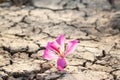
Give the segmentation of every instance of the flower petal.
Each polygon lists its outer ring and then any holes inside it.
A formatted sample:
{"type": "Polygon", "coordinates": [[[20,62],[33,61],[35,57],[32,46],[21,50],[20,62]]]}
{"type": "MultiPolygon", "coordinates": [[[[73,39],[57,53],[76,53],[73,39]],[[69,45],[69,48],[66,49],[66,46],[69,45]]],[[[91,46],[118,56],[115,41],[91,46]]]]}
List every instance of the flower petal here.
{"type": "Polygon", "coordinates": [[[64,51],[64,47],[65,39],[64,35],[60,35],[56,40],[57,43],[61,46],[61,50],[64,51]]]}
{"type": "Polygon", "coordinates": [[[54,51],[59,54],[60,52],[58,48],[58,46],[56,42],[48,42],[48,45],[47,43],[46,49],[48,49],[54,51]]]}
{"type": "Polygon", "coordinates": [[[64,58],[60,57],[59,57],[57,61],[57,66],[58,70],[59,70],[63,71],[67,64],[64,58]]]}
{"type": "Polygon", "coordinates": [[[58,58],[58,56],[52,51],[48,49],[47,49],[43,51],[43,58],[48,60],[52,60],[56,58],[58,58]]]}
{"type": "Polygon", "coordinates": [[[78,42],[78,40],[73,40],[69,42],[67,46],[66,53],[65,51],[65,56],[66,56],[73,52],[77,46],[78,42]]]}

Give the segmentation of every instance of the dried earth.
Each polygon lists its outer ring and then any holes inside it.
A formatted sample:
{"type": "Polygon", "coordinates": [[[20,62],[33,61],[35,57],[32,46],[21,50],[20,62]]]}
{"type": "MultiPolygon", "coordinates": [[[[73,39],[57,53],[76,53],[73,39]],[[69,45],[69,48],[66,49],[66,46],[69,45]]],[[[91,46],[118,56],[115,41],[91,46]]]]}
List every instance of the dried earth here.
{"type": "Polygon", "coordinates": [[[116,3],[116,9],[111,9],[111,5],[105,0],[92,0],[48,0],[48,3],[44,0],[34,0],[34,6],[20,6],[22,7],[11,6],[6,3],[1,4],[0,11],[0,80],[120,80],[120,22],[120,4],[119,0],[116,0],[115,5],[116,3]],[[47,61],[42,58],[42,52],[47,42],[55,39],[59,34],[64,34],[68,40],[73,39],[78,39],[80,42],[75,52],[66,58],[67,60],[68,66],[66,67],[64,72],[61,72],[56,69],[56,65],[54,61],[47,61]]]}

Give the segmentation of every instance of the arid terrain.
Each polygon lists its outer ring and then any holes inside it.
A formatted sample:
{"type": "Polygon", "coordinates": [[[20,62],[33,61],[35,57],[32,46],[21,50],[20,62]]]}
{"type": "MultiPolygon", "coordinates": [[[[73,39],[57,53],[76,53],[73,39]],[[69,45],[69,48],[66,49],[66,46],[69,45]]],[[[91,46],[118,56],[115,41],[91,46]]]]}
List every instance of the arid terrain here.
{"type": "Polygon", "coordinates": [[[34,0],[34,6],[19,6],[9,5],[9,2],[0,4],[0,80],[120,80],[120,22],[120,0],[115,0],[115,9],[110,5],[107,0],[47,0],[34,0]],[[64,34],[68,41],[69,40],[74,39],[78,39],[80,42],[77,47],[77,48],[71,55],[66,58],[67,62],[67,66],[64,72],[59,71],[56,69],[56,65],[55,61],[47,61],[42,58],[42,53],[48,41],[52,41],[56,39],[60,34],[64,34]]]}

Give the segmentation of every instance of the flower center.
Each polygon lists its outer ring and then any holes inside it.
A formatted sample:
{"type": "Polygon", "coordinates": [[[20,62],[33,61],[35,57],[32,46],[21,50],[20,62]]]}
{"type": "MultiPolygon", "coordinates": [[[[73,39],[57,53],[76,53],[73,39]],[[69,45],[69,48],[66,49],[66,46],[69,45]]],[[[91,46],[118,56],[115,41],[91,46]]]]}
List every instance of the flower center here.
{"type": "Polygon", "coordinates": [[[64,57],[64,55],[62,51],[60,50],[58,51],[60,51],[59,55],[60,57],[64,57]]]}

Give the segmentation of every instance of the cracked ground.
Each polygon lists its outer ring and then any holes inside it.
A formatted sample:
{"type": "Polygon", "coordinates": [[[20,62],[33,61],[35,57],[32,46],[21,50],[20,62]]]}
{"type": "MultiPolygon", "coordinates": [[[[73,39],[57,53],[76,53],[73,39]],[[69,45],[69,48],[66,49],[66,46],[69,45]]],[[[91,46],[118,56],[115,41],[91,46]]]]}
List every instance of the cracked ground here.
{"type": "Polygon", "coordinates": [[[55,1],[49,0],[52,2],[46,2],[46,4],[44,0],[35,0],[35,6],[23,6],[19,7],[13,6],[1,6],[0,9],[0,80],[120,80],[120,22],[120,5],[119,7],[120,1],[116,2],[116,9],[112,9],[109,3],[105,0],[94,0],[91,3],[90,0],[59,0],[55,1]],[[42,58],[42,51],[44,50],[45,46],[48,41],[53,41],[59,34],[64,34],[67,40],[76,39],[80,41],[77,48],[71,55],[66,58],[68,64],[64,72],[57,71],[56,66],[54,61],[47,61],[42,58]]]}

